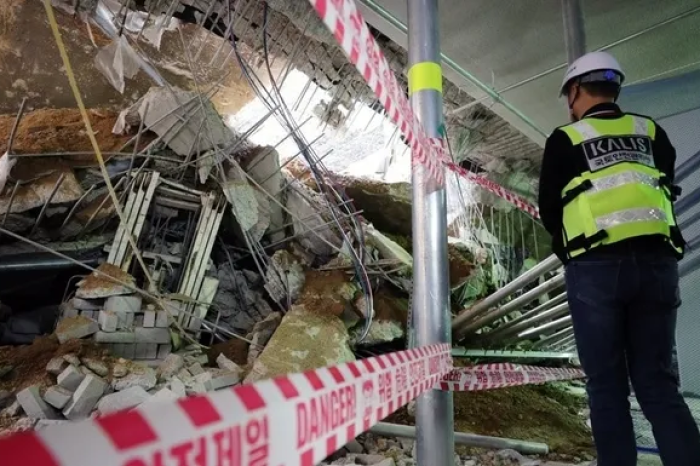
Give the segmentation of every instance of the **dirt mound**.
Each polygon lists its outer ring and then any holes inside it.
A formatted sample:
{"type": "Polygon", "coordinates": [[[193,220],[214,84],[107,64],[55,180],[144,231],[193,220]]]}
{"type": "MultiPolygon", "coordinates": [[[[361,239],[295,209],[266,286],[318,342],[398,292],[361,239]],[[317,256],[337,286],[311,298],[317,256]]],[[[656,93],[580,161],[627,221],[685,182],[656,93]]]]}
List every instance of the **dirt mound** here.
{"type": "Polygon", "coordinates": [[[60,345],[55,335],[45,337],[37,338],[31,345],[0,347],[0,365],[13,367],[11,371],[5,376],[0,379],[0,390],[5,390],[14,393],[26,387],[36,384],[48,386],[54,384],[46,370],[46,366],[52,358],[69,354],[74,354],[80,357],[103,357],[105,349],[99,347],[95,344],[85,340],[73,340],[60,345]]]}
{"type": "MultiPolygon", "coordinates": [[[[93,149],[78,109],[44,109],[26,113],[21,120],[12,149],[13,153],[20,154],[75,152],[89,152],[89,155],[81,155],[63,156],[65,160],[73,162],[75,166],[96,164],[95,158],[92,154],[93,149]]],[[[113,152],[118,150],[132,137],[128,135],[116,135],[111,132],[118,116],[118,112],[109,110],[94,109],[89,111],[89,115],[100,149],[106,152],[113,152]]],[[[17,115],[0,115],[0,153],[4,153],[7,148],[7,140],[17,115]]],[[[147,144],[149,138],[142,138],[143,144],[147,144]]]]}
{"type": "MultiPolygon", "coordinates": [[[[455,431],[547,443],[552,453],[582,457],[586,457],[594,453],[591,433],[577,412],[583,407],[584,399],[566,393],[555,387],[547,385],[537,386],[531,385],[519,387],[475,392],[459,392],[454,394],[455,431]]],[[[415,421],[408,413],[406,409],[402,409],[393,415],[386,421],[409,425],[414,425],[415,421]]]]}
{"type": "Polygon", "coordinates": [[[221,354],[242,367],[247,366],[247,361],[249,344],[246,342],[237,338],[234,338],[228,341],[216,344],[210,347],[207,353],[211,365],[216,365],[216,358],[221,354]]]}

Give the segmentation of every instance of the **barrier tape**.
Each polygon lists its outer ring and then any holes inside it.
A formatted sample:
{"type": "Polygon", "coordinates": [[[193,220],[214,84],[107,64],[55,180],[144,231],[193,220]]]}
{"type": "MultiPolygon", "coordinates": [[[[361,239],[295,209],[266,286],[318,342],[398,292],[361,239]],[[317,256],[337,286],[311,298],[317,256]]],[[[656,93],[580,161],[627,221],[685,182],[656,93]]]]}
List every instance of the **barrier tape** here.
{"type": "Polygon", "coordinates": [[[401,131],[412,150],[412,165],[423,165],[435,180],[442,182],[444,178],[443,166],[492,193],[502,198],[536,218],[539,218],[538,209],[526,200],[485,177],[468,171],[455,164],[449,159],[444,143],[434,144],[426,136],[425,131],[413,112],[409,102],[382,52],[353,0],[309,0],[322,20],[333,34],[350,61],[354,64],[385,109],[386,113],[401,131]]]}
{"type": "Polygon", "coordinates": [[[385,355],[332,367],[319,369],[167,403],[155,403],[93,419],[0,438],[0,458],[3,466],[288,466],[314,466],[347,443],[427,390],[435,388],[457,391],[473,391],[583,377],[581,370],[542,368],[509,364],[493,364],[453,369],[449,345],[434,345],[385,355]]]}
{"type": "Polygon", "coordinates": [[[436,386],[453,368],[449,345],[436,345],[389,354],[336,366],[280,377],[266,381],[179,400],[173,403],[152,403],[135,409],[67,425],[49,427],[39,431],[19,433],[0,440],[0,463],[4,466],[172,466],[314,466],[360,434],[422,393],[436,386]]]}
{"type": "Polygon", "coordinates": [[[511,364],[507,363],[494,364],[456,368],[442,379],[440,389],[452,391],[476,391],[533,384],[541,384],[554,381],[584,378],[585,374],[579,369],[553,368],[546,368],[511,364]]]}

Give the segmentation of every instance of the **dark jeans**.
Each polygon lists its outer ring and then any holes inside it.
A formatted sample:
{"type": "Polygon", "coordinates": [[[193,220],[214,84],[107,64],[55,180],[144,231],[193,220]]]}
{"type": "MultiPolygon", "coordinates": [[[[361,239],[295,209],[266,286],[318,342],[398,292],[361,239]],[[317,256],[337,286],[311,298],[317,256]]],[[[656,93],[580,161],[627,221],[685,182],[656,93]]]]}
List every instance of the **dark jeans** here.
{"type": "Polygon", "coordinates": [[[572,260],[566,267],[567,292],[580,361],[588,378],[587,385],[593,434],[598,454],[598,466],[635,466],[637,462],[636,444],[629,404],[629,378],[640,406],[652,427],[664,466],[700,466],[700,432],[679,391],[672,368],[672,354],[675,337],[676,315],[680,303],[677,261],[671,258],[631,253],[623,255],[600,254],[593,250],[581,258],[572,260]]]}

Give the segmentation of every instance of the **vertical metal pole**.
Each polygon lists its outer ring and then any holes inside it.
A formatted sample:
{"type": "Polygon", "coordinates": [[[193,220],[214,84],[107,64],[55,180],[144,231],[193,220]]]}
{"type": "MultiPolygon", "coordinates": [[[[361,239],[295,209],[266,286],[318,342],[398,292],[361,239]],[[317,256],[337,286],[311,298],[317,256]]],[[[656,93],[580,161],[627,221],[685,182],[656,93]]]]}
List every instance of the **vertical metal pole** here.
{"type": "Polygon", "coordinates": [[[578,58],[586,53],[586,37],[584,23],[584,18],[580,0],[562,0],[562,7],[565,41],[567,53],[567,61],[570,64],[578,58]]]}
{"type": "MultiPolygon", "coordinates": [[[[415,344],[419,346],[451,342],[447,247],[446,197],[444,180],[439,182],[423,165],[413,165],[412,179],[413,189],[413,203],[412,210],[414,266],[413,271],[413,329],[415,333],[415,344]]],[[[442,79],[440,63],[438,0],[407,0],[408,17],[409,94],[414,112],[420,120],[429,138],[440,138],[444,130],[442,104],[442,79]]],[[[422,466],[452,466],[454,462],[454,430],[452,393],[447,391],[431,390],[417,399],[416,405],[417,447],[417,465],[422,466]]]]}

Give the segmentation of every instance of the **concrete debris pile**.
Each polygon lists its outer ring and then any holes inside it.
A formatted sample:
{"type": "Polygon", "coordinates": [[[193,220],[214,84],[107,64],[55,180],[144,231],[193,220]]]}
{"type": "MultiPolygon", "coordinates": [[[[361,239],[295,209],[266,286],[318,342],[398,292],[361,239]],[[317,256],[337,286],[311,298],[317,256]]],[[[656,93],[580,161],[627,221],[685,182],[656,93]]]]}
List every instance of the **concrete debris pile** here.
{"type": "MultiPolygon", "coordinates": [[[[405,438],[388,438],[371,434],[361,435],[318,466],[414,466],[418,464],[417,457],[416,443],[413,439],[405,438]]],[[[512,449],[494,450],[488,451],[471,449],[475,451],[468,452],[463,448],[458,447],[454,455],[454,466],[588,466],[590,461],[570,457],[563,459],[556,455],[547,455],[547,459],[528,455],[524,455],[512,449]]]]}
{"type": "MultiPolygon", "coordinates": [[[[11,431],[43,427],[133,408],[142,404],[175,400],[189,395],[200,394],[233,386],[241,383],[244,369],[221,354],[210,364],[209,358],[199,346],[192,345],[170,354],[157,364],[141,364],[122,358],[116,358],[104,352],[87,351],[83,356],[73,353],[54,356],[46,363],[44,376],[35,379],[36,383],[19,389],[14,395],[9,391],[0,389],[0,401],[3,409],[0,413],[0,426],[11,431]]],[[[0,379],[0,386],[22,380],[21,362],[19,367],[6,366],[6,372],[0,379]]]]}

